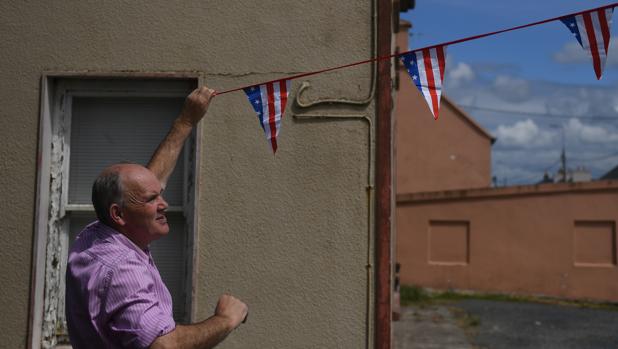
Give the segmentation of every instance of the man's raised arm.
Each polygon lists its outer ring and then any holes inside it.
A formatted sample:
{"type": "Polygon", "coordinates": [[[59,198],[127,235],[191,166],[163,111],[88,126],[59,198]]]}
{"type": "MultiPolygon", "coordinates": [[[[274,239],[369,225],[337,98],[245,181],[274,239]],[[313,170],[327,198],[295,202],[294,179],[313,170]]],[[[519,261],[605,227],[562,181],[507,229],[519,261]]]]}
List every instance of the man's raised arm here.
{"type": "Polygon", "coordinates": [[[147,166],[148,169],[154,173],[161,183],[162,188],[165,188],[168,180],[175,167],[177,160],[185,141],[190,134],[192,130],[203,117],[207,110],[215,91],[204,86],[194,90],[186,99],[182,112],[174,122],[170,130],[153,155],[147,166]]]}

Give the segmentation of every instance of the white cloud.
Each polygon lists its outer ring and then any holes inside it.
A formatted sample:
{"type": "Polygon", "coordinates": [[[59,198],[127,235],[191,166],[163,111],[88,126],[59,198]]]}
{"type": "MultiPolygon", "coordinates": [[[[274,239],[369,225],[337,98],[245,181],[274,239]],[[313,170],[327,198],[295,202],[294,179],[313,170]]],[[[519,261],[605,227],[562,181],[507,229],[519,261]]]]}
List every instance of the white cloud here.
{"type": "Polygon", "coordinates": [[[526,80],[505,75],[499,75],[494,79],[493,85],[494,93],[499,96],[505,100],[514,102],[523,101],[530,98],[530,89],[529,82],[526,80]]]}
{"type": "Polygon", "coordinates": [[[555,136],[555,133],[541,130],[531,118],[526,120],[517,122],[510,126],[504,125],[500,125],[494,132],[500,144],[509,147],[522,147],[526,148],[539,147],[543,147],[551,144],[555,136]]]}
{"type": "Polygon", "coordinates": [[[458,84],[463,82],[467,82],[475,79],[475,74],[470,65],[460,62],[453,68],[447,70],[448,74],[447,78],[448,78],[450,84],[458,84]]]}
{"type": "Polygon", "coordinates": [[[581,46],[576,42],[569,42],[564,45],[559,51],[554,53],[553,58],[556,62],[561,63],[577,63],[588,62],[589,59],[588,56],[581,46]]]}
{"type": "MultiPolygon", "coordinates": [[[[564,64],[575,63],[588,63],[592,64],[591,60],[588,54],[574,38],[573,41],[567,43],[558,51],[553,54],[553,58],[556,62],[564,64]]],[[[610,42],[606,63],[606,66],[618,66],[618,48],[610,42]]]]}
{"type": "Polygon", "coordinates": [[[597,126],[584,125],[579,119],[571,118],[565,126],[565,131],[570,139],[574,138],[585,143],[605,143],[618,142],[618,132],[612,132],[604,128],[597,126]]]}
{"type": "MultiPolygon", "coordinates": [[[[524,80],[518,77],[518,71],[505,67],[490,67],[454,61],[448,66],[457,73],[451,78],[447,70],[445,93],[464,108],[476,120],[496,137],[497,141],[492,148],[492,175],[498,176],[500,183],[506,177],[509,184],[534,182],[541,179],[544,171],[555,172],[560,164],[560,152],[562,148],[562,131],[556,124],[563,124],[568,166],[586,166],[596,179],[618,164],[618,156],[607,157],[608,154],[615,154],[618,147],[618,83],[603,85],[568,84],[539,80],[524,80]],[[450,81],[459,81],[460,85],[454,85],[450,81]]],[[[583,49],[575,43],[577,50],[581,52],[586,65],[591,64],[583,49]]],[[[618,51],[614,55],[618,64],[618,51]]]]}

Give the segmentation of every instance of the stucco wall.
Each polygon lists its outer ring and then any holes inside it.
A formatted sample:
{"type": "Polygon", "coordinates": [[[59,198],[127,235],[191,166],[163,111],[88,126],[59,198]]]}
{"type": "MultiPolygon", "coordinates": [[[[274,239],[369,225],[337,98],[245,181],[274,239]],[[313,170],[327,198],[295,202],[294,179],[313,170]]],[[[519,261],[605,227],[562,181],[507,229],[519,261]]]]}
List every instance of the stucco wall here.
{"type": "MultiPolygon", "coordinates": [[[[203,125],[201,156],[196,299],[196,320],[210,315],[219,293],[228,291],[244,299],[250,305],[250,321],[224,343],[221,348],[259,347],[364,347],[373,319],[366,311],[373,305],[366,266],[373,259],[370,243],[371,224],[366,190],[370,168],[370,125],[362,116],[374,118],[371,65],[310,77],[311,87],[302,96],[304,102],[328,98],[368,101],[355,106],[339,102],[306,109],[288,104],[279,140],[279,150],[274,157],[242,91],[216,97],[203,125]],[[298,121],[294,114],[355,115],[359,118],[298,121]]],[[[172,71],[194,71],[202,73],[208,86],[221,90],[363,59],[373,55],[373,2],[341,1],[284,2],[276,1],[205,1],[95,2],[87,1],[45,2],[3,1],[0,5],[0,51],[5,52],[0,58],[0,142],[2,194],[0,244],[2,264],[0,296],[2,343],[10,348],[26,346],[36,183],[40,80],[44,71],[147,72],[172,71]]],[[[301,81],[293,81],[291,99],[295,98],[301,81]]]]}
{"type": "MultiPolygon", "coordinates": [[[[440,105],[439,119],[435,120],[424,98],[413,83],[405,68],[401,63],[398,73],[399,87],[395,108],[396,128],[396,193],[409,193],[427,191],[487,187],[491,185],[491,137],[482,131],[448,100],[443,96],[440,105]]],[[[402,25],[396,38],[400,53],[408,50],[408,27],[403,20],[402,25]]]]}
{"type": "Polygon", "coordinates": [[[618,302],[618,267],[616,263],[616,225],[618,221],[618,182],[594,182],[572,184],[553,184],[524,187],[439,192],[399,196],[397,211],[398,238],[397,245],[397,259],[401,264],[401,282],[444,290],[457,289],[545,296],[618,302]]]}

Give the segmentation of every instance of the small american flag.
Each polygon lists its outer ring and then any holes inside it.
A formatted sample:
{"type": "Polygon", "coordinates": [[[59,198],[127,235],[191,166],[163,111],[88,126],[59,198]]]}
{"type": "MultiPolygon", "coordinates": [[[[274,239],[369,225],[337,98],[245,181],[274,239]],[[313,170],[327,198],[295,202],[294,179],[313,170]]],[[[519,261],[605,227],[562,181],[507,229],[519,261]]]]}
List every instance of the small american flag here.
{"type": "Polygon", "coordinates": [[[267,139],[271,144],[271,146],[274,154],[277,149],[277,138],[281,124],[281,119],[284,113],[290,88],[290,80],[285,79],[266,83],[260,85],[256,85],[245,88],[244,91],[257,114],[260,125],[264,131],[267,139]]]}
{"type": "Polygon", "coordinates": [[[419,50],[407,53],[400,57],[407,70],[413,82],[425,98],[434,117],[437,121],[439,114],[439,107],[443,80],[445,69],[445,57],[446,46],[439,46],[431,48],[419,50]]]}
{"type": "Polygon", "coordinates": [[[589,11],[560,19],[573,34],[582,47],[592,57],[593,65],[597,79],[601,78],[607,56],[610,39],[610,25],[613,12],[613,8],[608,8],[604,9],[589,11]]]}

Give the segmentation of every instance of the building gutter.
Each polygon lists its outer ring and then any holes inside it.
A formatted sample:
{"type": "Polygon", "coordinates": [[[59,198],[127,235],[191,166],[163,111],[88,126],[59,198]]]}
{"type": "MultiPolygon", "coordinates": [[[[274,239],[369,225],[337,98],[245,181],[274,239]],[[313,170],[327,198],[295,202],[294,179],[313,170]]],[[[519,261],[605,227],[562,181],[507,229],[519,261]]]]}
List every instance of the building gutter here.
{"type": "MultiPolygon", "coordinates": [[[[375,349],[391,349],[392,332],[391,325],[391,295],[392,291],[391,280],[391,248],[393,192],[392,184],[393,124],[392,120],[391,69],[391,60],[378,60],[377,65],[377,123],[376,146],[376,245],[375,254],[376,258],[375,333],[375,349]]],[[[377,56],[386,56],[391,54],[392,26],[391,20],[393,15],[392,0],[378,0],[377,19],[377,56]]]]}

